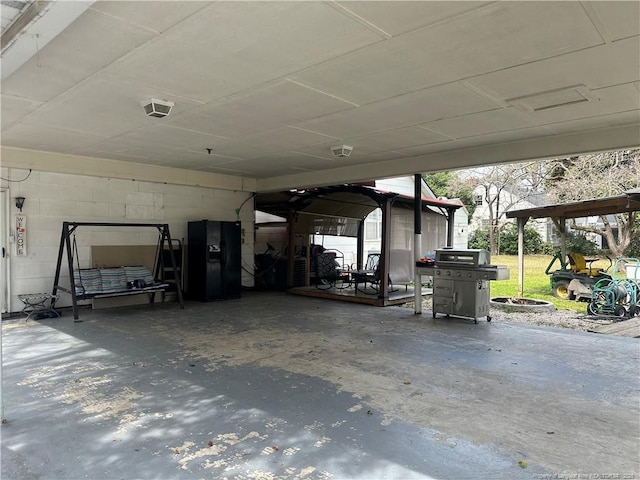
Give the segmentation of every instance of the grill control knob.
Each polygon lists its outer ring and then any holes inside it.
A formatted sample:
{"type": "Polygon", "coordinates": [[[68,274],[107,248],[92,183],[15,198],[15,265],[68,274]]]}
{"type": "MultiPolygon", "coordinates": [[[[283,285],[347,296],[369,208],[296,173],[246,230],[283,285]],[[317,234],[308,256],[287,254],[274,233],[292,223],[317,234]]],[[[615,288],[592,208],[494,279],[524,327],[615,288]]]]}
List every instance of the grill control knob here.
{"type": "Polygon", "coordinates": [[[456,272],[456,276],[459,277],[461,276],[461,272],[456,272]]]}
{"type": "Polygon", "coordinates": [[[472,276],[471,272],[468,272],[467,275],[467,277],[471,278],[472,276]]]}
{"type": "Polygon", "coordinates": [[[451,275],[451,272],[450,271],[446,271],[446,275],[449,276],[451,275]]]}

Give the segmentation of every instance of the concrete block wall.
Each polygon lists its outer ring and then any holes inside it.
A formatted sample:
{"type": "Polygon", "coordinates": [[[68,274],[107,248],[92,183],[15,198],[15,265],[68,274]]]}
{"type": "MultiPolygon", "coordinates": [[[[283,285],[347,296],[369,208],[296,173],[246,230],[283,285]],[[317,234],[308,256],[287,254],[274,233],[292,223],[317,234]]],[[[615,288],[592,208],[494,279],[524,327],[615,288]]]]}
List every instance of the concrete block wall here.
{"type": "MultiPolygon", "coordinates": [[[[17,195],[26,198],[22,213],[27,216],[27,256],[16,256],[15,243],[8,243],[9,281],[10,295],[8,309],[13,312],[21,310],[23,305],[16,296],[23,293],[52,292],[53,282],[63,221],[154,223],[169,223],[172,238],[187,240],[187,222],[201,219],[232,221],[237,220],[236,209],[241,208],[239,216],[244,234],[242,247],[243,269],[243,286],[253,287],[254,223],[252,194],[247,192],[98,177],[36,171],[2,168],[2,178],[14,180],[13,182],[2,181],[2,189],[8,191],[5,197],[9,203],[8,231],[2,235],[14,235],[15,215],[19,213],[14,200],[17,195]],[[27,178],[21,182],[14,181],[27,178]]],[[[158,238],[157,229],[81,227],[75,231],[80,267],[90,267],[90,246],[95,245],[156,245],[158,238]]],[[[58,306],[70,305],[70,296],[62,293],[58,306]]],[[[68,285],[68,270],[63,262],[62,273],[68,285]]]]}

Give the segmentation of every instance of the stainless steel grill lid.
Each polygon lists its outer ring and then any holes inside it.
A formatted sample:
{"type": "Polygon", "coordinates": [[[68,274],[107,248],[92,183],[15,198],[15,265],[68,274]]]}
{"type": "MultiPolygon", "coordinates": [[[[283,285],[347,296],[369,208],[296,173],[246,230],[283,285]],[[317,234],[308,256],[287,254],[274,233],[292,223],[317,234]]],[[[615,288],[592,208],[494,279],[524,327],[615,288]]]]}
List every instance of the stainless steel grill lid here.
{"type": "Polygon", "coordinates": [[[474,268],[491,264],[490,263],[490,252],[483,249],[462,249],[445,248],[441,249],[436,249],[435,263],[440,266],[444,266],[474,268]]]}

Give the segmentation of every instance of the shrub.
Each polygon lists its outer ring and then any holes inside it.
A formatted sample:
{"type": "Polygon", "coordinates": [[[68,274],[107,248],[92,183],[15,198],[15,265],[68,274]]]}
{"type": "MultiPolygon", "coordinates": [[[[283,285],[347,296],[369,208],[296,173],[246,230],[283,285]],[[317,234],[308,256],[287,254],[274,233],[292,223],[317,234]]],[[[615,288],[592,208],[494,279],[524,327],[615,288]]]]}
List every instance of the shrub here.
{"type": "MultiPolygon", "coordinates": [[[[498,246],[499,250],[498,254],[511,255],[517,255],[518,251],[518,234],[517,225],[511,223],[503,226],[500,230],[498,246]]],[[[529,227],[525,226],[524,235],[524,254],[531,254],[544,253],[540,233],[533,227],[529,227]]],[[[486,228],[482,228],[475,231],[470,235],[468,244],[469,248],[473,248],[490,250],[489,239],[489,230],[486,228]]],[[[551,247],[551,254],[555,251],[551,247]]]]}
{"type": "MultiPolygon", "coordinates": [[[[518,255],[518,229],[516,224],[506,224],[500,231],[500,236],[499,253],[507,255],[518,255]]],[[[524,233],[524,245],[523,254],[533,254],[542,253],[542,240],[540,235],[534,227],[525,226],[524,233]]]]}
{"type": "Polygon", "coordinates": [[[490,250],[489,239],[489,231],[485,228],[475,230],[469,237],[468,244],[469,248],[478,249],[483,249],[490,250]]]}
{"type": "Polygon", "coordinates": [[[567,232],[566,242],[567,252],[576,252],[581,253],[584,255],[596,255],[598,252],[598,248],[596,244],[592,241],[586,238],[585,234],[579,234],[571,232],[567,232]]]}
{"type": "Polygon", "coordinates": [[[558,249],[551,244],[552,243],[544,242],[541,247],[541,251],[539,253],[547,255],[554,255],[557,250],[558,249]]]}

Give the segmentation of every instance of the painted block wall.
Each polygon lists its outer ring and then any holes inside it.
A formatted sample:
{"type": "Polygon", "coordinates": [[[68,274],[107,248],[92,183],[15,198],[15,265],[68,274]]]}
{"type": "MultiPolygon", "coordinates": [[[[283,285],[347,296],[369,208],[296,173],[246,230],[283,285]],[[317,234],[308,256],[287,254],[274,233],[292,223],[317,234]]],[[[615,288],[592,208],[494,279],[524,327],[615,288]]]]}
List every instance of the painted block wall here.
{"type": "MultiPolygon", "coordinates": [[[[239,216],[243,230],[242,261],[243,265],[242,286],[253,287],[254,239],[253,203],[250,193],[208,188],[34,171],[1,168],[2,178],[14,180],[27,179],[21,182],[2,182],[3,190],[8,190],[9,212],[8,233],[13,236],[15,227],[15,215],[19,213],[14,200],[17,195],[26,198],[22,213],[27,216],[27,256],[16,256],[15,243],[9,243],[9,285],[10,289],[9,310],[13,312],[21,310],[23,305],[16,296],[23,293],[52,292],[53,282],[63,221],[137,223],[168,223],[172,238],[187,240],[187,222],[205,219],[228,221],[237,221],[236,210],[240,208],[239,216]]],[[[90,267],[90,246],[95,245],[156,245],[158,238],[157,228],[126,228],[80,227],[75,231],[80,267],[90,267]]],[[[61,280],[61,285],[68,285],[68,273],[65,250],[61,280]]],[[[67,306],[71,304],[70,296],[62,292],[57,306],[67,306]]]]}

